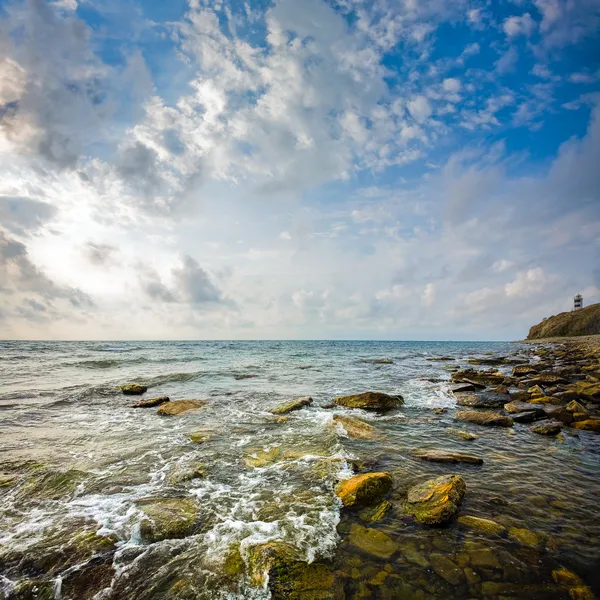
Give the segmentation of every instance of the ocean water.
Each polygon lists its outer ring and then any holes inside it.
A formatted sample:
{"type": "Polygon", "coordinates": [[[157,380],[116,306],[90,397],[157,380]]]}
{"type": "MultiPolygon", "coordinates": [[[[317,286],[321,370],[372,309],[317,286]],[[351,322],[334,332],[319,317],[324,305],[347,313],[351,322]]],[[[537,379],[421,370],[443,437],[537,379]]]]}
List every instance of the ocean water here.
{"type": "MultiPolygon", "coordinates": [[[[513,585],[506,597],[537,597],[521,585],[552,585],[551,570],[566,565],[595,586],[599,564],[600,522],[598,518],[600,446],[594,434],[564,435],[557,439],[534,435],[523,425],[510,430],[459,425],[461,429],[477,432],[479,439],[468,443],[453,436],[455,399],[449,391],[450,366],[464,366],[469,357],[525,355],[530,348],[508,343],[287,341],[219,342],[0,342],[0,471],[21,473],[33,464],[61,471],[80,471],[77,487],[62,497],[46,498],[42,492],[23,495],[21,485],[0,488],[0,552],[25,552],[60,531],[89,525],[118,540],[110,577],[89,597],[122,599],[169,598],[269,598],[269,591],[242,573],[225,573],[224,566],[233,551],[246,560],[251,545],[276,539],[294,545],[306,561],[327,560],[342,574],[344,565],[355,564],[358,571],[344,583],[347,598],[402,598],[392,585],[413,585],[418,597],[444,598],[485,597],[484,579],[513,585]],[[339,480],[350,476],[357,461],[394,475],[393,504],[412,485],[446,472],[462,474],[469,489],[461,511],[537,532],[546,541],[543,548],[524,548],[507,538],[490,540],[455,524],[438,530],[416,525],[397,511],[376,527],[391,537],[399,547],[393,561],[382,561],[355,548],[347,535],[357,517],[344,514],[332,489],[339,480]],[[198,501],[198,532],[189,538],[145,544],[140,537],[141,498],[187,497],[198,501]],[[500,562],[482,567],[475,583],[449,584],[429,556],[464,554],[469,542],[491,548],[500,562]],[[205,399],[209,403],[200,410],[169,418],[157,416],[156,409],[135,409],[130,406],[139,398],[121,395],[116,386],[134,382],[150,387],[144,398],[166,395],[173,399],[205,399]],[[384,415],[327,407],[333,397],[370,390],[403,394],[405,407],[384,415]],[[484,457],[484,466],[427,464],[411,455],[415,449],[435,449],[469,452],[484,457]],[[378,442],[351,440],[331,417],[344,412],[371,422],[382,434],[378,442]],[[268,410],[283,401],[308,394],[314,399],[312,406],[290,414],[287,422],[278,422],[268,410]],[[171,473],[201,462],[207,477],[173,484],[171,473]],[[195,444],[186,435],[199,430],[211,437],[205,444],[195,444]],[[393,583],[371,583],[385,565],[393,583]],[[425,557],[415,563],[408,549],[425,557]],[[393,364],[375,364],[372,359],[390,359],[393,364]],[[428,361],[445,355],[452,361],[428,361]]],[[[31,577],[31,572],[13,570],[2,575],[2,591],[7,596],[21,578],[31,577]]],[[[542,597],[563,597],[555,586],[542,597]]],[[[56,598],[62,598],[61,581],[55,580],[56,598]]]]}

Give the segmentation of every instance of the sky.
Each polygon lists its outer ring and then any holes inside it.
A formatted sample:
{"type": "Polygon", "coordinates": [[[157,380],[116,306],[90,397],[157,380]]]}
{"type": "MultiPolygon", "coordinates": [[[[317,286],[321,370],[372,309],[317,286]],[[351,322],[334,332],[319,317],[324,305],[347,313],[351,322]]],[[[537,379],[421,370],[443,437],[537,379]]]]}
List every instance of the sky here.
{"type": "Polygon", "coordinates": [[[600,0],[120,0],[0,0],[0,339],[304,339],[521,340],[534,322],[572,308],[574,294],[582,293],[585,305],[600,301],[600,0]]]}

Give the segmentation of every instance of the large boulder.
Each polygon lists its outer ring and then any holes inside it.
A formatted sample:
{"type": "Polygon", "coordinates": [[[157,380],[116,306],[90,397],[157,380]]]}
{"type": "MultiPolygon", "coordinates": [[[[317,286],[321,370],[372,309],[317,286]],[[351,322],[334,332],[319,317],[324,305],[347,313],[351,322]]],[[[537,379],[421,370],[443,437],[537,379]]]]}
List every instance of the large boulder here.
{"type": "Polygon", "coordinates": [[[339,405],[349,408],[358,408],[368,410],[385,411],[397,408],[403,404],[405,399],[400,395],[390,395],[379,392],[366,392],[364,393],[334,398],[334,402],[339,405]]]}
{"type": "Polygon", "coordinates": [[[357,475],[347,480],[340,482],[336,488],[336,493],[345,507],[351,507],[366,506],[374,504],[380,501],[392,488],[392,478],[390,474],[385,472],[375,472],[357,475]]]}
{"type": "Polygon", "coordinates": [[[136,384],[126,384],[119,388],[124,395],[141,395],[147,391],[147,386],[136,384]]]}
{"type": "Polygon", "coordinates": [[[456,411],[456,420],[469,422],[481,425],[490,426],[510,427],[513,426],[513,420],[509,417],[498,413],[481,411],[483,412],[471,411],[456,411]]]}
{"type": "Polygon", "coordinates": [[[413,455],[423,460],[431,462],[448,463],[455,464],[459,463],[476,464],[483,464],[483,459],[479,457],[466,454],[443,451],[435,450],[422,450],[413,452],[413,455]]]}
{"type": "Polygon", "coordinates": [[[199,409],[207,404],[207,402],[203,400],[177,400],[162,404],[157,410],[157,414],[163,416],[172,416],[199,409]]]}
{"type": "Polygon", "coordinates": [[[145,515],[140,524],[140,533],[144,541],[154,542],[166,539],[179,539],[192,535],[195,531],[198,513],[198,505],[192,498],[150,498],[137,501],[137,505],[145,515]]]}
{"type": "Polygon", "coordinates": [[[441,524],[452,518],[458,510],[466,491],[466,485],[462,477],[455,475],[443,475],[411,488],[408,493],[406,505],[406,512],[421,523],[431,525],[441,524]]]}
{"type": "Polygon", "coordinates": [[[502,408],[509,398],[508,395],[499,393],[482,393],[480,394],[461,394],[457,400],[457,405],[475,408],[502,408]]]}
{"type": "Polygon", "coordinates": [[[269,412],[276,415],[281,415],[286,414],[290,412],[299,410],[306,406],[311,405],[313,401],[312,397],[306,396],[304,397],[300,397],[296,399],[285,402],[271,409],[269,412]]]}
{"type": "Polygon", "coordinates": [[[380,436],[378,431],[376,428],[362,420],[355,417],[342,415],[336,415],[332,418],[334,422],[340,424],[344,429],[349,437],[357,439],[368,440],[375,440],[380,436]]]}

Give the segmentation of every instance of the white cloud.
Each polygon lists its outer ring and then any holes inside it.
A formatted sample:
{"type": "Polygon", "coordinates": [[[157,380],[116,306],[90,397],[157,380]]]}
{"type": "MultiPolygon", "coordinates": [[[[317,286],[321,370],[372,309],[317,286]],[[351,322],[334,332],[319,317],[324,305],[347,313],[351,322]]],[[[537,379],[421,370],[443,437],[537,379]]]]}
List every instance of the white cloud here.
{"type": "Polygon", "coordinates": [[[443,82],[443,87],[445,91],[456,93],[460,92],[462,87],[460,80],[456,78],[446,78],[443,82]]]}
{"type": "Polygon", "coordinates": [[[432,112],[431,106],[429,102],[425,96],[419,95],[409,101],[407,105],[409,112],[414,119],[419,123],[423,123],[431,116],[432,112]]]}
{"type": "Polygon", "coordinates": [[[520,35],[529,36],[533,33],[537,25],[528,12],[520,16],[512,16],[504,20],[503,27],[504,31],[508,37],[515,37],[520,35]]]}
{"type": "Polygon", "coordinates": [[[547,281],[547,277],[544,271],[541,267],[537,267],[528,270],[519,272],[514,281],[506,284],[505,288],[505,292],[508,297],[514,296],[527,297],[542,291],[547,281]]]}

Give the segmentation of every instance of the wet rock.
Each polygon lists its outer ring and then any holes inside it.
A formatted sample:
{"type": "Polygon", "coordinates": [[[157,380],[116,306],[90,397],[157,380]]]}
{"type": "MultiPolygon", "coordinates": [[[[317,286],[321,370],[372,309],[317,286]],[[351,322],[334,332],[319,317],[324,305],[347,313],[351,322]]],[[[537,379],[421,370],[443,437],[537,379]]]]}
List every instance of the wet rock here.
{"type": "Polygon", "coordinates": [[[119,388],[124,395],[141,395],[147,391],[147,386],[136,384],[126,384],[119,388]]]}
{"type": "Polygon", "coordinates": [[[539,414],[534,411],[525,411],[515,414],[511,414],[511,418],[512,418],[514,422],[521,423],[530,423],[538,419],[539,419],[539,414]]]}
{"type": "Polygon", "coordinates": [[[348,436],[352,438],[366,440],[374,440],[381,437],[377,429],[364,421],[355,417],[340,415],[334,415],[333,422],[341,424],[348,436]]]}
{"type": "Polygon", "coordinates": [[[414,456],[430,462],[435,462],[457,464],[457,463],[478,464],[483,464],[483,459],[472,455],[434,450],[421,450],[413,452],[414,456]]]}
{"type": "Polygon", "coordinates": [[[468,515],[464,515],[457,518],[458,523],[466,527],[479,531],[488,535],[497,536],[503,536],[506,532],[506,528],[502,525],[492,520],[468,515]]]}
{"type": "Polygon", "coordinates": [[[198,431],[187,434],[188,439],[193,442],[199,444],[206,443],[212,439],[212,435],[204,431],[198,431]]]}
{"type": "Polygon", "coordinates": [[[538,385],[534,385],[534,386],[529,387],[527,391],[529,393],[530,399],[540,397],[544,397],[545,393],[543,389],[538,385]]]}
{"type": "Polygon", "coordinates": [[[505,404],[509,396],[503,394],[489,393],[484,393],[482,394],[470,394],[460,395],[457,400],[457,405],[475,408],[502,408],[505,404]]]}
{"type": "Polygon", "coordinates": [[[504,410],[511,415],[526,412],[532,412],[539,417],[543,417],[545,414],[544,410],[541,406],[534,404],[514,400],[504,405],[504,410]]]}
{"type": "Polygon", "coordinates": [[[452,435],[460,439],[467,441],[472,441],[480,438],[476,434],[460,429],[450,428],[445,430],[452,435]]]}
{"type": "Polygon", "coordinates": [[[148,408],[158,406],[170,401],[170,397],[164,396],[160,397],[144,400],[139,401],[132,406],[134,408],[148,408]]]}
{"type": "Polygon", "coordinates": [[[334,398],[334,402],[339,405],[349,408],[359,408],[367,410],[385,411],[397,408],[403,404],[405,399],[400,395],[390,395],[379,392],[366,392],[360,394],[345,396],[334,398]]]}
{"type": "Polygon", "coordinates": [[[519,391],[509,393],[509,398],[510,396],[511,401],[524,402],[528,402],[530,398],[528,391],[524,390],[517,390],[519,391]]]}
{"type": "Polygon", "coordinates": [[[588,412],[587,408],[575,400],[570,401],[565,407],[568,412],[573,413],[579,413],[588,414],[588,412]]]}
{"type": "Polygon", "coordinates": [[[376,503],[392,489],[392,478],[390,474],[385,472],[374,472],[357,475],[347,480],[340,482],[336,488],[336,493],[345,507],[349,507],[368,506],[376,503]]]}
{"type": "Polygon", "coordinates": [[[174,416],[198,409],[206,405],[208,403],[203,400],[177,400],[175,401],[171,401],[160,406],[157,411],[157,414],[163,416],[174,416]]]}
{"type": "Polygon", "coordinates": [[[234,374],[234,378],[237,380],[243,380],[255,378],[258,376],[255,374],[234,374]]]}
{"type": "Polygon", "coordinates": [[[364,527],[356,523],[351,526],[349,538],[350,543],[364,552],[382,559],[389,559],[398,549],[397,545],[389,536],[378,530],[364,527]]]}
{"type": "Polygon", "coordinates": [[[562,405],[562,400],[558,399],[551,396],[542,396],[540,397],[535,397],[530,399],[530,403],[538,405],[551,405],[558,406],[562,405]]]}
{"type": "Polygon", "coordinates": [[[185,466],[181,465],[176,465],[172,472],[170,474],[168,480],[170,484],[175,485],[196,479],[201,479],[206,477],[207,473],[205,465],[201,463],[185,466]]]}
{"type": "Polygon", "coordinates": [[[452,374],[452,381],[459,383],[472,383],[475,387],[488,386],[496,386],[504,383],[505,376],[503,373],[497,372],[482,371],[473,369],[466,369],[464,370],[458,371],[452,374]]]}
{"type": "Polygon", "coordinates": [[[361,519],[367,523],[373,523],[378,522],[383,520],[388,513],[392,508],[392,504],[386,500],[381,501],[378,505],[366,507],[360,510],[358,514],[361,519]]]}
{"type": "Polygon", "coordinates": [[[140,523],[140,533],[144,541],[151,543],[166,539],[180,539],[193,534],[195,530],[198,513],[198,507],[195,501],[189,498],[150,498],[137,501],[137,505],[146,515],[140,523]]]}
{"type": "Polygon", "coordinates": [[[490,412],[462,411],[457,411],[456,416],[456,420],[474,423],[481,425],[490,426],[510,427],[513,425],[513,421],[510,417],[497,413],[490,412]]]}
{"type": "Polygon", "coordinates": [[[537,369],[531,365],[518,365],[512,368],[512,375],[519,377],[537,374],[537,369]]]}
{"type": "Polygon", "coordinates": [[[446,356],[443,356],[439,357],[430,357],[426,358],[427,361],[431,361],[433,362],[438,361],[445,362],[450,361],[454,361],[453,357],[446,356]]]}
{"type": "Polygon", "coordinates": [[[455,475],[444,475],[414,487],[409,490],[407,499],[406,508],[407,513],[412,516],[420,523],[431,525],[436,525],[446,522],[455,515],[466,492],[466,485],[462,477],[455,475]]]}
{"type": "Polygon", "coordinates": [[[543,386],[559,384],[567,382],[562,376],[556,373],[550,372],[543,372],[536,375],[529,380],[530,384],[538,385],[543,386]]]}
{"type": "Polygon", "coordinates": [[[453,562],[443,554],[438,553],[430,554],[431,569],[439,576],[453,586],[459,586],[464,580],[464,575],[462,569],[460,568],[453,562]]]}
{"type": "Polygon", "coordinates": [[[393,364],[393,360],[389,359],[363,359],[359,362],[363,363],[381,365],[386,365],[393,364]]]}
{"type": "Polygon", "coordinates": [[[19,480],[19,476],[12,474],[6,474],[0,473],[0,488],[3,488],[10,487],[14,484],[19,480]]]}
{"type": "Polygon", "coordinates": [[[547,405],[542,406],[546,417],[552,420],[559,421],[563,424],[568,425],[572,422],[574,418],[572,414],[568,412],[565,408],[561,406],[547,405]]]}
{"type": "Polygon", "coordinates": [[[17,584],[14,590],[7,596],[8,600],[55,600],[55,581],[39,580],[26,580],[17,584]]]}
{"type": "Polygon", "coordinates": [[[530,427],[530,430],[538,434],[545,435],[556,435],[561,432],[562,427],[562,423],[557,421],[547,420],[543,420],[530,427]]]}
{"type": "Polygon", "coordinates": [[[545,541],[545,536],[524,528],[511,527],[508,531],[509,538],[513,541],[522,545],[534,548],[539,548],[543,546],[545,541]]]}
{"type": "Polygon", "coordinates": [[[272,409],[269,412],[276,415],[281,415],[285,414],[302,409],[304,407],[311,405],[313,401],[312,397],[308,396],[305,396],[283,403],[272,409]]]}
{"type": "Polygon", "coordinates": [[[573,422],[572,427],[583,430],[596,432],[600,433],[600,419],[588,419],[583,421],[573,422]]]}
{"type": "Polygon", "coordinates": [[[496,554],[491,548],[484,546],[480,543],[468,540],[470,541],[465,541],[463,546],[470,559],[470,565],[477,569],[496,569],[501,567],[500,563],[496,554]]]}
{"type": "Polygon", "coordinates": [[[466,392],[475,392],[477,388],[473,384],[469,383],[462,383],[451,386],[450,391],[455,394],[457,393],[466,392]]]}
{"type": "Polygon", "coordinates": [[[49,500],[59,500],[66,497],[72,496],[76,491],[80,483],[90,475],[86,472],[75,469],[70,469],[63,471],[57,471],[44,468],[33,469],[26,481],[16,492],[16,497],[23,500],[27,500],[34,498],[49,500]]]}

